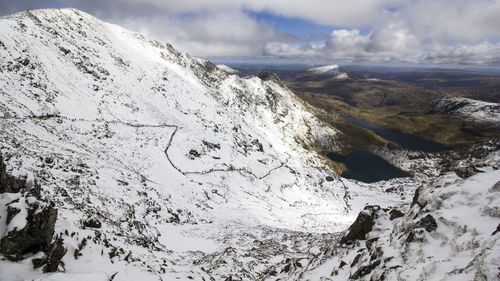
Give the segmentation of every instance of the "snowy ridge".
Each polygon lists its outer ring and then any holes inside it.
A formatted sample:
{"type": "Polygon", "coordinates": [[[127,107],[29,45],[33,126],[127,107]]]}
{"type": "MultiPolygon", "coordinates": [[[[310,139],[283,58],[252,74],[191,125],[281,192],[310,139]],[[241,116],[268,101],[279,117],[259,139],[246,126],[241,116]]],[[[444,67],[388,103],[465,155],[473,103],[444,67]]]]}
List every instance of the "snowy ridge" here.
{"type": "Polygon", "coordinates": [[[500,126],[500,104],[475,100],[466,98],[452,97],[445,97],[435,101],[431,104],[437,112],[460,116],[466,119],[481,123],[489,123],[495,126],[500,126]]]}
{"type": "Polygon", "coordinates": [[[218,67],[218,68],[223,70],[225,71],[229,74],[235,74],[239,73],[239,71],[228,66],[223,64],[220,64],[216,66],[218,67]]]}
{"type": "Polygon", "coordinates": [[[141,35],[100,21],[85,13],[72,9],[27,11],[0,19],[0,146],[10,173],[35,177],[43,187],[42,193],[52,198],[59,209],[55,232],[62,235],[69,253],[63,258],[66,273],[47,275],[32,269],[29,261],[17,264],[0,261],[0,271],[9,273],[13,279],[49,278],[53,280],[80,279],[109,280],[112,276],[118,280],[165,278],[223,279],[231,275],[245,279],[265,279],[286,265],[288,257],[307,258],[313,250],[326,245],[353,221],[358,211],[375,196],[382,205],[400,202],[399,195],[381,192],[387,183],[377,186],[364,186],[336,178],[317,154],[316,150],[336,150],[335,140],[336,132],[314,117],[306,106],[279,82],[254,77],[242,79],[206,61],[178,52],[170,45],[148,40],[141,35]],[[103,223],[100,229],[86,228],[81,222],[93,217],[103,223]]]}
{"type": "Polygon", "coordinates": [[[325,74],[334,76],[338,79],[349,79],[348,74],[340,70],[340,66],[338,65],[325,65],[327,66],[323,66],[311,68],[306,71],[318,74],[325,74]]]}

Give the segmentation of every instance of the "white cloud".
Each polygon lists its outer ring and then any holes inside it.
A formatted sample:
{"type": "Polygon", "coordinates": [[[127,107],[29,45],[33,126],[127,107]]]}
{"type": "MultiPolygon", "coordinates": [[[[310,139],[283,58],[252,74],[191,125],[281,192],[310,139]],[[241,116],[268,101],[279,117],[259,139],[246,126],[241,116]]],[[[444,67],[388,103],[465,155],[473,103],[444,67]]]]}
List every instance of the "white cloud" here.
{"type": "Polygon", "coordinates": [[[369,36],[365,36],[361,35],[359,30],[355,29],[351,30],[341,29],[339,30],[334,30],[326,41],[325,48],[333,52],[351,52],[356,53],[364,50],[370,40],[369,36]]]}
{"type": "MultiPolygon", "coordinates": [[[[231,0],[182,0],[90,0],[86,1],[72,0],[59,0],[59,2],[87,11],[101,18],[147,34],[156,39],[168,41],[181,50],[197,56],[268,56],[305,58],[357,60],[432,62],[481,63],[500,64],[499,49],[500,29],[500,0],[309,0],[231,0]],[[245,11],[259,12],[263,11],[286,17],[306,19],[315,23],[331,25],[333,31],[319,47],[308,44],[297,45],[296,38],[275,30],[273,26],[250,17],[245,11]]],[[[0,13],[4,14],[19,9],[44,7],[56,2],[47,0],[0,1],[0,13]]]]}
{"type": "Polygon", "coordinates": [[[492,43],[484,42],[479,44],[467,45],[463,44],[456,46],[451,46],[439,45],[433,46],[428,50],[417,53],[416,57],[413,61],[419,62],[442,63],[446,63],[450,64],[454,63],[479,64],[500,65],[500,43],[492,43]]]}
{"type": "Polygon", "coordinates": [[[359,30],[352,30],[340,29],[332,32],[324,45],[314,48],[308,45],[298,46],[292,46],[282,43],[267,43],[265,50],[266,55],[284,58],[307,58],[313,60],[324,59],[342,61],[365,61],[421,63],[446,64],[477,64],[500,65],[500,43],[481,42],[476,44],[464,44],[450,45],[438,43],[423,44],[405,29],[398,29],[393,26],[379,32],[374,31],[365,35],[360,34],[359,30]]]}
{"type": "Polygon", "coordinates": [[[225,10],[223,11],[212,11],[194,15],[172,16],[163,18],[159,17],[147,18],[131,18],[121,24],[128,28],[135,29],[142,27],[140,31],[155,39],[171,42],[177,48],[181,50],[197,56],[245,56],[258,55],[262,53],[263,46],[270,41],[285,42],[294,41],[293,37],[275,31],[272,26],[262,22],[258,22],[244,13],[238,10],[229,11],[225,10]]]}
{"type": "Polygon", "coordinates": [[[424,41],[443,42],[451,41],[467,43],[472,43],[485,40],[489,40],[493,38],[500,38],[500,1],[496,0],[418,0],[410,2],[412,4],[402,5],[398,14],[399,19],[404,21],[417,37],[424,41]]]}

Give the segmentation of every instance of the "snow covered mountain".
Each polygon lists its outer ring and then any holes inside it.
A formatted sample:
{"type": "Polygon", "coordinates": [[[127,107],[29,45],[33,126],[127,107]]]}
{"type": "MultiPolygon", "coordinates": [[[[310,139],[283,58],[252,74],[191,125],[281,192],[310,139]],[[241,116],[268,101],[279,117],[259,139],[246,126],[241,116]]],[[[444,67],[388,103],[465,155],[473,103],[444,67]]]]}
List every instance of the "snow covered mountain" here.
{"type": "Polygon", "coordinates": [[[444,171],[437,156],[407,154],[408,163],[398,163],[417,171],[431,165],[435,173],[421,180],[405,178],[365,185],[335,176],[318,152],[337,150],[337,136],[343,133],[314,118],[313,110],[284,86],[275,74],[267,72],[255,77],[241,78],[207,61],[181,53],[168,44],[148,40],[141,35],[101,21],[85,13],[72,9],[27,11],[0,18],[0,250],[0,280],[308,280],[382,279],[456,279],[474,276],[486,279],[498,278],[498,231],[494,234],[500,203],[495,196],[498,189],[499,147],[486,149],[484,155],[475,154],[463,161],[464,172],[444,171]],[[394,208],[403,214],[391,219],[394,208]],[[368,216],[368,228],[359,222],[368,216]],[[31,243],[18,249],[19,241],[31,243]],[[452,233],[453,241],[445,239],[452,233]]]}
{"type": "Polygon", "coordinates": [[[349,78],[347,74],[341,70],[339,65],[325,65],[327,66],[323,66],[311,68],[307,70],[308,72],[318,74],[335,76],[335,78],[340,79],[347,79],[349,78]]]}
{"type": "Polygon", "coordinates": [[[496,103],[480,101],[466,98],[452,97],[444,97],[434,101],[431,104],[435,111],[456,116],[479,123],[488,123],[500,128],[500,104],[496,103]]]}
{"type": "MultiPolygon", "coordinates": [[[[64,255],[65,274],[41,275],[51,280],[72,278],[104,280],[115,279],[174,278],[219,279],[234,275],[244,279],[260,279],[280,271],[290,258],[307,257],[327,243],[352,222],[360,209],[375,196],[387,204],[400,202],[399,195],[383,193],[385,186],[369,187],[336,178],[316,152],[322,150],[335,151],[337,132],[314,117],[310,108],[296,97],[273,75],[242,79],[206,61],[178,52],[170,45],[148,40],[141,35],[101,21],[85,13],[72,9],[25,11],[0,19],[0,146],[9,174],[40,183],[42,196],[50,198],[59,210],[54,232],[62,237],[69,254],[64,255]]],[[[26,255],[26,262],[14,265],[0,260],[0,271],[13,279],[30,279],[40,275],[28,262],[35,257],[26,255]]],[[[16,214],[4,204],[1,217],[16,216],[15,222],[23,219],[28,203],[16,214]]],[[[12,198],[4,193],[1,202],[12,198]]],[[[4,229],[0,235],[4,237],[9,233],[4,229]]]]}

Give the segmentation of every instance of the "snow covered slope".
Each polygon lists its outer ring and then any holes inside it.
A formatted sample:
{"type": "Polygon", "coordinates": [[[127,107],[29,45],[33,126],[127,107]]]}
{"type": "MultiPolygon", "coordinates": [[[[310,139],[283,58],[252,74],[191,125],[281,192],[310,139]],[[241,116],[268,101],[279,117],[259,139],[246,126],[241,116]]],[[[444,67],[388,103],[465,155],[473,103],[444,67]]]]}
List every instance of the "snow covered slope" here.
{"type": "Polygon", "coordinates": [[[334,76],[338,79],[345,79],[349,78],[347,74],[347,73],[344,72],[340,70],[340,66],[338,65],[328,65],[324,66],[316,67],[308,69],[308,72],[319,74],[330,75],[334,76]]]}
{"type": "Polygon", "coordinates": [[[239,72],[239,71],[228,66],[223,64],[220,64],[216,66],[218,67],[218,68],[225,71],[226,73],[231,74],[238,74],[239,72]]]}
{"type": "Polygon", "coordinates": [[[22,263],[0,262],[0,272],[11,279],[47,278],[51,280],[83,279],[106,280],[169,279],[173,278],[220,279],[231,275],[246,279],[265,279],[280,271],[290,258],[308,257],[353,221],[358,211],[375,197],[381,205],[401,202],[397,195],[381,191],[390,184],[405,185],[399,182],[367,186],[336,178],[314,151],[321,150],[335,151],[336,131],[317,120],[307,107],[276,79],[239,78],[206,61],[178,52],[170,45],[148,40],[141,35],[101,21],[76,9],[28,11],[0,18],[0,146],[10,174],[38,179],[43,193],[53,199],[59,211],[55,232],[61,234],[69,253],[63,258],[66,273],[44,275],[31,269],[30,256],[22,263]],[[98,228],[88,226],[89,218],[103,224],[98,228]]]}
{"type": "Polygon", "coordinates": [[[321,265],[303,275],[306,280],[345,280],[349,279],[368,280],[499,280],[500,276],[500,171],[498,167],[500,160],[500,154],[496,152],[480,163],[485,166],[465,179],[452,172],[443,175],[431,184],[420,187],[415,193],[412,203],[395,206],[391,208],[383,208],[372,206],[365,208],[343,239],[343,246],[333,250],[321,265]]]}
{"type": "Polygon", "coordinates": [[[500,104],[475,100],[466,98],[452,97],[445,97],[440,99],[436,100],[431,103],[435,111],[442,113],[459,116],[465,119],[480,123],[488,123],[500,128],[500,104]]]}

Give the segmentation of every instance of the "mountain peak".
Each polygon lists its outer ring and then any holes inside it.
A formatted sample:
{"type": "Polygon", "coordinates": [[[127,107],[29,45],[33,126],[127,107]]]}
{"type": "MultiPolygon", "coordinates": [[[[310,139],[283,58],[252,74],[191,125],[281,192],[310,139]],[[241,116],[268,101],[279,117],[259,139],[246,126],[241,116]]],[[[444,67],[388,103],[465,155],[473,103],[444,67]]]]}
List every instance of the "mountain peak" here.
{"type": "MultiPolygon", "coordinates": [[[[91,259],[95,259],[114,272],[121,270],[116,258],[104,259],[100,252],[110,253],[121,248],[131,250],[129,260],[141,271],[148,271],[136,257],[148,255],[148,266],[158,274],[165,270],[162,260],[174,261],[178,264],[200,264],[194,273],[177,273],[181,280],[192,274],[210,279],[202,269],[211,267],[219,257],[238,260],[249,253],[256,234],[265,236],[305,230],[314,233],[329,233],[345,229],[363,203],[380,190],[373,190],[359,196],[359,206],[346,203],[344,186],[339,180],[325,181],[325,177],[335,177],[318,154],[320,150],[336,151],[337,132],[311,114],[306,105],[278,81],[273,73],[263,79],[232,75],[208,61],[176,51],[171,45],[149,40],[140,34],[101,21],[74,9],[29,11],[0,19],[0,86],[1,145],[7,167],[15,167],[19,174],[35,175],[43,188],[42,193],[50,195],[59,212],[55,233],[76,233],[63,237],[68,248],[80,244],[84,237],[95,236],[82,251],[91,259]],[[83,222],[89,220],[101,222],[99,238],[83,222]],[[177,238],[188,243],[203,241],[192,247],[180,247],[177,238]],[[228,252],[226,247],[237,247],[243,251],[228,252]],[[244,232],[245,241],[234,237],[244,232]]],[[[231,268],[217,267],[210,273],[219,279],[233,271],[246,272],[246,279],[253,279],[254,264],[234,264],[231,268]]],[[[275,255],[262,244],[262,258],[255,262],[263,265],[273,261],[275,255]]],[[[66,267],[67,274],[80,272],[82,264],[77,255],[66,267]]],[[[169,274],[177,274],[174,267],[169,274]]]]}
{"type": "Polygon", "coordinates": [[[345,79],[349,78],[346,72],[343,71],[340,67],[341,66],[334,64],[336,65],[328,65],[317,67],[311,68],[307,70],[308,72],[316,74],[329,75],[334,76],[338,79],[345,79]]]}

